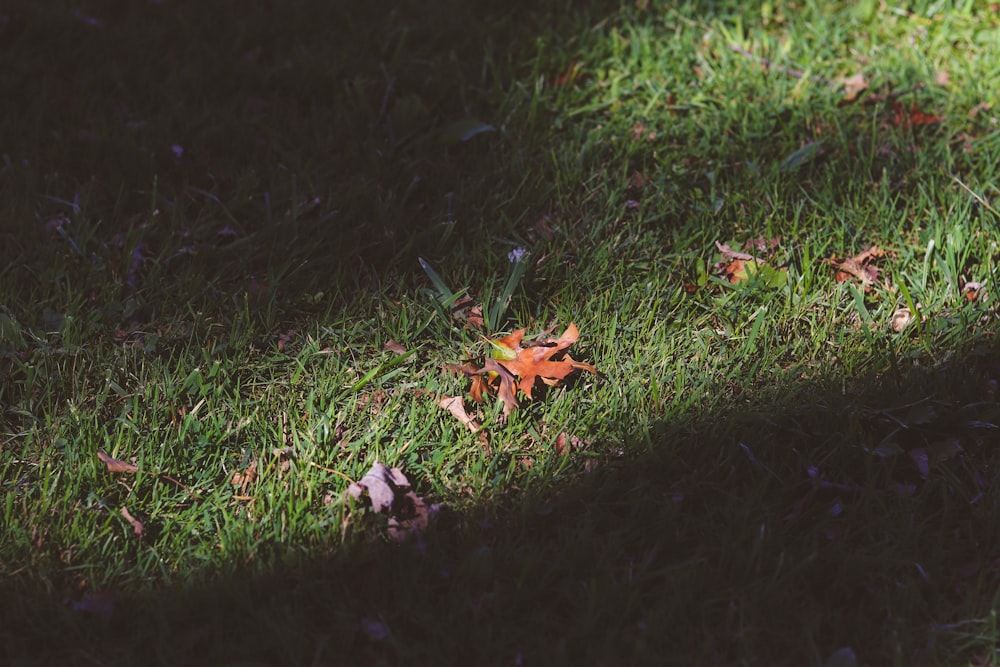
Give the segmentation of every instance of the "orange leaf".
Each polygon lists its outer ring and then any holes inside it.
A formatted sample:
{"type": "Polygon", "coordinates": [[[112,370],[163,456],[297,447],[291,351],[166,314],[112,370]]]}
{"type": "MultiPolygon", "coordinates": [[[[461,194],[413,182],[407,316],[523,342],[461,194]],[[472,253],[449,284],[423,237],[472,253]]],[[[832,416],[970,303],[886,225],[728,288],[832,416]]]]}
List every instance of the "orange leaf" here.
{"type": "Polygon", "coordinates": [[[567,348],[579,339],[579,333],[575,324],[571,323],[558,339],[518,350],[515,358],[498,360],[501,365],[520,378],[518,386],[530,400],[535,382],[539,378],[553,387],[575,369],[586,370],[596,374],[596,369],[592,365],[577,362],[567,355],[561,360],[552,360],[553,356],[567,348]]]}
{"type": "Polygon", "coordinates": [[[908,111],[901,103],[897,102],[893,106],[894,117],[893,124],[897,126],[908,127],[934,124],[945,119],[945,116],[928,114],[918,109],[915,101],[908,111]]]}

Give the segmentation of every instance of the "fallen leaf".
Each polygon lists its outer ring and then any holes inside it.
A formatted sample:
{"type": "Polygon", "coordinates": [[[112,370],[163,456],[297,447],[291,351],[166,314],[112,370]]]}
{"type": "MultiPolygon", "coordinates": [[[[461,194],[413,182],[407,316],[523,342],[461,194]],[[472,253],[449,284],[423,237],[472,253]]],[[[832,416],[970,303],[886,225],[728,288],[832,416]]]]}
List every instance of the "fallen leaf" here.
{"type": "Polygon", "coordinates": [[[453,415],[472,432],[475,433],[481,428],[474,418],[470,417],[465,409],[463,399],[459,396],[445,396],[439,400],[438,405],[447,410],[453,415]]]}
{"type": "MultiPolygon", "coordinates": [[[[496,389],[499,397],[504,404],[503,417],[507,417],[520,406],[516,397],[515,378],[511,372],[492,358],[486,357],[483,372],[493,374],[497,379],[498,385],[496,389]]],[[[488,389],[492,386],[487,379],[480,375],[481,380],[479,384],[479,402],[482,402],[482,389],[488,389]]],[[[473,393],[477,388],[474,381],[473,393]]]]}
{"type": "Polygon", "coordinates": [[[751,254],[734,250],[727,244],[723,244],[716,240],[715,244],[722,256],[723,261],[730,261],[735,260],[750,261],[759,263],[763,263],[766,261],[751,254]]]}
{"type": "Polygon", "coordinates": [[[419,539],[423,531],[427,529],[434,518],[440,510],[441,504],[429,504],[422,498],[412,491],[408,491],[398,500],[388,521],[388,535],[393,541],[402,542],[412,539],[419,539]]]}
{"type": "Polygon", "coordinates": [[[389,468],[383,464],[376,462],[359,482],[350,484],[346,493],[357,501],[366,496],[371,502],[373,510],[377,513],[387,512],[391,509],[398,490],[403,489],[409,489],[410,483],[400,469],[394,468],[389,468]]]}
{"type": "Polygon", "coordinates": [[[358,483],[352,483],[348,488],[346,494],[357,501],[366,496],[371,502],[374,513],[389,513],[388,530],[390,539],[400,542],[412,539],[419,539],[421,534],[430,524],[441,508],[441,504],[429,504],[411,489],[409,481],[401,470],[376,462],[358,483]]]}
{"type": "Polygon", "coordinates": [[[398,355],[405,354],[407,351],[405,347],[399,343],[393,340],[390,340],[384,344],[382,349],[386,351],[392,352],[398,355]]]}
{"type": "Polygon", "coordinates": [[[296,330],[292,329],[285,332],[279,332],[277,335],[277,348],[279,352],[283,352],[288,344],[293,341],[297,334],[296,330]]]}
{"type": "Polygon", "coordinates": [[[868,88],[868,84],[862,72],[859,72],[851,76],[841,80],[844,90],[844,96],[840,103],[849,103],[856,100],[859,94],[868,88]]]}
{"type": "Polygon", "coordinates": [[[144,526],[142,522],[137,519],[130,513],[126,507],[122,506],[120,510],[120,513],[123,518],[131,524],[136,535],[136,536],[141,537],[144,531],[144,526]]]}
{"type": "MultiPolygon", "coordinates": [[[[530,400],[535,382],[539,378],[549,386],[555,386],[574,370],[585,370],[596,375],[596,369],[593,365],[575,361],[568,354],[564,354],[558,361],[551,358],[562,352],[578,340],[579,332],[575,324],[571,323],[559,338],[521,349],[519,344],[524,332],[523,328],[502,340],[512,342],[509,349],[514,352],[513,359],[504,354],[496,362],[521,379],[517,386],[530,400]]],[[[500,343],[506,347],[509,343],[500,343]]]]}
{"type": "Polygon", "coordinates": [[[891,320],[891,328],[896,333],[902,332],[914,319],[913,313],[908,308],[904,307],[896,310],[893,314],[891,320]]]}
{"type": "Polygon", "coordinates": [[[873,284],[878,282],[880,269],[873,264],[874,259],[885,256],[885,251],[873,245],[853,257],[844,259],[833,257],[822,260],[836,268],[835,281],[839,283],[846,281],[853,277],[861,281],[867,289],[873,284]]]}
{"type": "Polygon", "coordinates": [[[230,481],[231,485],[240,487],[240,493],[245,495],[249,487],[252,486],[257,478],[257,461],[252,459],[248,466],[242,471],[236,471],[233,475],[230,481]]]}
{"type": "Polygon", "coordinates": [[[976,301],[985,293],[982,289],[982,284],[978,282],[968,282],[963,286],[962,293],[964,298],[968,301],[976,301]]]}
{"type": "Polygon", "coordinates": [[[899,102],[893,103],[893,125],[905,128],[934,124],[944,120],[946,116],[928,114],[918,109],[915,101],[908,110],[899,102]]]}
{"type": "Polygon", "coordinates": [[[98,449],[97,455],[100,460],[105,463],[109,472],[118,473],[134,474],[138,472],[138,467],[130,463],[116,459],[107,454],[103,449],[98,449]]]}
{"type": "Polygon", "coordinates": [[[276,448],[272,450],[272,454],[278,461],[281,472],[286,472],[290,469],[291,461],[294,457],[294,447],[285,447],[283,448],[276,448]]]}

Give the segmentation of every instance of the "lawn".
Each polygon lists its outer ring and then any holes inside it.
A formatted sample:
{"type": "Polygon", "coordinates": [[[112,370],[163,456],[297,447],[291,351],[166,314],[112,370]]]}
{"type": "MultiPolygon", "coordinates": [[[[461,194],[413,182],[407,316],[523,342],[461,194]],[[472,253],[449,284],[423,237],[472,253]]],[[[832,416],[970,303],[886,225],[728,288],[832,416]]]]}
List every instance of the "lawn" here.
{"type": "Polygon", "coordinates": [[[13,665],[642,664],[713,665],[995,665],[1000,659],[1000,420],[997,297],[1000,213],[1000,9],[987,2],[457,2],[56,1],[0,8],[0,440],[0,662],[13,665]],[[511,334],[523,329],[524,349],[579,366],[550,386],[512,370],[511,334]],[[397,469],[395,486],[377,480],[378,463],[397,469]],[[579,338],[546,348],[574,323],[579,338]]]}

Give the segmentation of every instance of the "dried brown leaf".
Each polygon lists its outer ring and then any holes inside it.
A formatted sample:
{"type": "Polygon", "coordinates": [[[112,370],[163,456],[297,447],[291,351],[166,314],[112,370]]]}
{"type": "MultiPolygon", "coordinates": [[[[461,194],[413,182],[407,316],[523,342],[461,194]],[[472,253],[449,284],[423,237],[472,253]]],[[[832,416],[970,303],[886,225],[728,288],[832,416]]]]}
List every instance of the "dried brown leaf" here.
{"type": "Polygon", "coordinates": [[[137,466],[127,462],[116,459],[107,454],[103,449],[98,449],[97,455],[100,460],[106,464],[108,471],[114,473],[135,474],[139,470],[137,466]]]}
{"type": "Polygon", "coordinates": [[[913,313],[907,307],[903,307],[894,312],[891,318],[891,328],[896,333],[900,333],[913,321],[914,317],[913,313]]]}
{"type": "Polygon", "coordinates": [[[720,243],[718,240],[715,243],[722,256],[723,260],[735,260],[752,261],[760,263],[764,263],[766,260],[758,258],[751,254],[734,250],[727,244],[720,243]]]}
{"type": "Polygon", "coordinates": [[[389,351],[399,355],[405,354],[407,351],[405,347],[399,343],[394,340],[390,340],[384,344],[382,350],[389,351]]]}
{"type": "Polygon", "coordinates": [[[862,72],[859,72],[851,76],[841,80],[844,90],[844,96],[840,103],[849,103],[856,100],[859,94],[868,88],[868,84],[862,72]]]}
{"type": "Polygon", "coordinates": [[[144,524],[132,515],[125,506],[122,506],[120,510],[121,515],[132,527],[136,536],[141,537],[144,531],[144,524]]]}
{"type": "Polygon", "coordinates": [[[471,432],[476,433],[481,427],[474,418],[468,415],[465,409],[463,399],[459,396],[444,396],[438,402],[439,406],[447,410],[459,420],[463,424],[470,429],[471,432]]]}
{"type": "Polygon", "coordinates": [[[886,253],[876,245],[872,245],[854,257],[843,259],[832,257],[822,261],[832,265],[838,270],[835,276],[836,283],[844,282],[851,277],[858,279],[867,287],[878,282],[880,269],[872,263],[877,258],[883,257],[886,253]]]}

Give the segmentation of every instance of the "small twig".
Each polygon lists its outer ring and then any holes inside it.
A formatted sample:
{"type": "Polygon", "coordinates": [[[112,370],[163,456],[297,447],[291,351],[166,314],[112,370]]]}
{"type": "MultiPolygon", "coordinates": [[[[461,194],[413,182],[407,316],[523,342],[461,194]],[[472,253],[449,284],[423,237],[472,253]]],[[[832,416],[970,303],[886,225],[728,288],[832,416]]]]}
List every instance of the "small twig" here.
{"type": "Polygon", "coordinates": [[[158,472],[158,476],[162,479],[169,481],[181,488],[186,493],[195,500],[201,501],[202,500],[201,496],[176,479],[169,475],[158,472]]]}
{"type": "Polygon", "coordinates": [[[322,466],[311,461],[308,461],[309,464],[319,469],[341,477],[349,482],[349,483],[354,484],[355,482],[353,479],[344,473],[339,471],[322,466]]]}
{"type": "Polygon", "coordinates": [[[957,177],[953,177],[953,180],[961,186],[971,195],[975,198],[978,203],[998,217],[1000,217],[1000,213],[996,210],[980,195],[975,192],[965,184],[957,177]]]}

